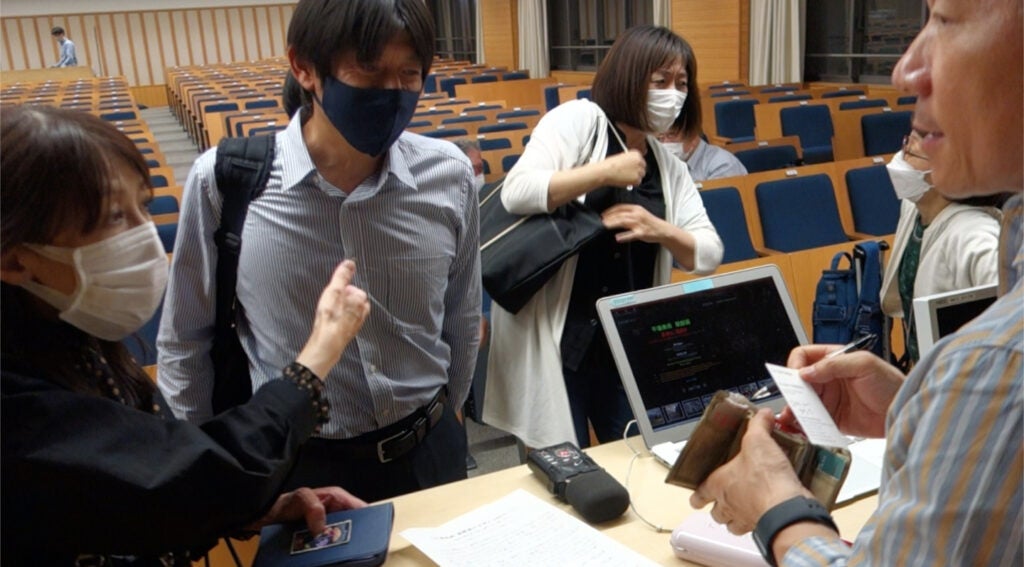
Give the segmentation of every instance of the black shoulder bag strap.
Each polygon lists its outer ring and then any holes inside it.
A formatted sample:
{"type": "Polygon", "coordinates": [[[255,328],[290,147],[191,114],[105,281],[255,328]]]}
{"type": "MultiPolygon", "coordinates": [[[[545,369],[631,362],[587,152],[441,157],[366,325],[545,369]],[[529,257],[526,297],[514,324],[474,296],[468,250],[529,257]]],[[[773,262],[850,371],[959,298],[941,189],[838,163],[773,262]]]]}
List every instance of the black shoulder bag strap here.
{"type": "Polygon", "coordinates": [[[218,144],[215,168],[217,186],[223,197],[220,226],[213,236],[218,251],[216,271],[216,316],[215,331],[210,355],[213,362],[215,376],[212,397],[212,406],[215,414],[246,402],[253,395],[247,357],[237,336],[236,321],[238,309],[236,293],[237,275],[242,231],[250,202],[258,197],[266,186],[274,156],[275,135],[242,138],[225,138],[218,144]]]}

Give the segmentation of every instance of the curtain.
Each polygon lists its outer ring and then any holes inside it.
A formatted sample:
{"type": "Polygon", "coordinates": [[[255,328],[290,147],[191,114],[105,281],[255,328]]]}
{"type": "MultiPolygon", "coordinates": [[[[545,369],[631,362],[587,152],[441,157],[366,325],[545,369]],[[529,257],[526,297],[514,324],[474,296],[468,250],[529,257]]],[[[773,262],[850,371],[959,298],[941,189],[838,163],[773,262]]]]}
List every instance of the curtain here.
{"type": "Polygon", "coordinates": [[[671,0],[653,0],[653,25],[662,26],[670,29],[672,25],[671,18],[671,0]]]}
{"type": "Polygon", "coordinates": [[[476,64],[482,64],[486,62],[484,48],[483,33],[482,2],[479,0],[474,0],[475,4],[475,20],[474,24],[475,28],[475,42],[476,64]]]}
{"type": "Polygon", "coordinates": [[[804,27],[806,0],[750,0],[750,85],[759,85],[802,81],[803,73],[804,27]]]}
{"type": "Polygon", "coordinates": [[[544,0],[519,0],[518,5],[519,57],[519,69],[529,69],[531,78],[545,78],[549,76],[550,67],[549,58],[548,28],[546,20],[546,9],[544,0]]]}

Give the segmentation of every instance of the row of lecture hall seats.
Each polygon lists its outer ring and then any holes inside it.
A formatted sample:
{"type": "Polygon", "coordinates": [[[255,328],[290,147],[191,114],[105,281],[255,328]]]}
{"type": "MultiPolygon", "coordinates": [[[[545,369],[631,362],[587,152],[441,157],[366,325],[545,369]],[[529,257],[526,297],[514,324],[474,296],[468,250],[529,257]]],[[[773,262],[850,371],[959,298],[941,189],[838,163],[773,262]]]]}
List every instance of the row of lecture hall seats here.
{"type": "Polygon", "coordinates": [[[113,124],[134,142],[146,160],[155,184],[169,186],[174,184],[174,179],[165,157],[158,146],[152,133],[140,114],[139,109],[124,77],[92,77],[67,80],[55,80],[40,82],[17,82],[4,85],[0,90],[0,106],[19,105],[45,105],[91,113],[113,124]]]}
{"type": "Polygon", "coordinates": [[[794,135],[799,138],[804,162],[810,164],[892,153],[898,150],[903,136],[909,132],[916,97],[902,95],[889,89],[872,93],[869,88],[840,87],[836,88],[813,87],[809,89],[794,89],[778,94],[773,89],[790,87],[784,86],[758,89],[735,86],[707,89],[711,94],[705,98],[703,110],[705,131],[711,133],[713,142],[721,144],[794,135]]]}
{"type": "Polygon", "coordinates": [[[453,98],[456,96],[456,86],[460,85],[504,81],[530,79],[528,70],[517,70],[509,71],[504,67],[490,67],[482,65],[467,65],[460,67],[448,67],[434,68],[426,78],[424,85],[424,92],[428,94],[441,93],[453,98]]]}
{"type": "MultiPolygon", "coordinates": [[[[719,273],[771,263],[779,266],[797,303],[802,321],[810,334],[811,307],[816,283],[835,251],[850,248],[857,240],[874,239],[891,241],[899,216],[899,206],[885,164],[890,156],[876,156],[710,180],[699,184],[702,199],[709,216],[722,239],[726,251],[719,273]]],[[[678,272],[675,281],[689,279],[693,276],[678,272]]]]}
{"type": "MultiPolygon", "coordinates": [[[[271,133],[282,129],[287,125],[288,117],[282,109],[280,91],[286,71],[286,62],[281,58],[250,63],[169,68],[167,89],[172,111],[200,147],[209,148],[225,137],[240,137],[271,133]]],[[[512,166],[528,140],[530,133],[546,110],[540,105],[508,106],[504,100],[482,101],[447,96],[447,92],[425,92],[420,98],[417,109],[408,127],[410,131],[437,138],[476,137],[484,151],[485,174],[490,180],[505,174],[512,166]]],[[[496,68],[453,61],[441,61],[431,75],[441,76],[454,73],[472,74],[482,71],[494,72],[496,68]]],[[[517,77],[503,77],[502,80],[512,80],[517,77]]]]}
{"type": "MultiPolygon", "coordinates": [[[[207,149],[225,136],[255,135],[272,132],[283,128],[287,121],[281,103],[281,90],[287,70],[287,61],[281,57],[248,63],[208,65],[171,68],[167,70],[167,95],[173,112],[200,148],[207,149]]],[[[434,69],[427,79],[423,101],[434,100],[440,102],[446,96],[454,99],[454,87],[458,84],[530,78],[527,72],[519,71],[508,72],[504,69],[438,59],[434,69]],[[438,80],[445,88],[437,89],[438,80]]]]}
{"type": "Polygon", "coordinates": [[[202,151],[218,142],[228,131],[221,117],[224,113],[241,111],[255,116],[274,115],[263,121],[271,123],[265,127],[276,127],[276,118],[283,114],[281,97],[284,80],[287,73],[287,60],[281,57],[253,62],[180,67],[174,67],[166,69],[168,101],[172,112],[202,151]]]}

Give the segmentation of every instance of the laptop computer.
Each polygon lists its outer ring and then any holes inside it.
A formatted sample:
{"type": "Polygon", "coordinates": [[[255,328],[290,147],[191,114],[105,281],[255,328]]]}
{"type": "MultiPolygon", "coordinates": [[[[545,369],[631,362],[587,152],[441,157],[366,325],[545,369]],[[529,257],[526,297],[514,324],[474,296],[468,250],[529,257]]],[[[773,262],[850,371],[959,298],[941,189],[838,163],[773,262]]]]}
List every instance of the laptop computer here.
{"type": "MultiPolygon", "coordinates": [[[[731,390],[749,397],[763,386],[772,384],[765,362],[784,365],[792,349],[808,342],[797,312],[779,269],[772,264],[603,298],[597,302],[597,309],[631,407],[646,445],[659,461],[671,466],[716,391],[731,390]]],[[[780,395],[775,394],[757,401],[758,405],[780,411],[786,402],[780,395]]]]}
{"type": "MultiPolygon", "coordinates": [[[[597,303],[598,312],[628,398],[646,446],[658,461],[671,468],[716,390],[726,389],[749,396],[772,382],[764,363],[785,364],[792,349],[809,342],[779,269],[772,264],[684,282],[601,298],[597,303]]],[[[836,503],[845,502],[878,490],[886,445],[884,439],[857,440],[848,447],[854,458],[836,503]]],[[[757,405],[779,412],[786,402],[779,393],[756,401],[757,405]]]]}
{"type": "Polygon", "coordinates": [[[923,357],[942,337],[951,334],[986,310],[996,299],[998,284],[989,284],[975,287],[914,298],[912,312],[916,333],[919,355],[923,357]]]}

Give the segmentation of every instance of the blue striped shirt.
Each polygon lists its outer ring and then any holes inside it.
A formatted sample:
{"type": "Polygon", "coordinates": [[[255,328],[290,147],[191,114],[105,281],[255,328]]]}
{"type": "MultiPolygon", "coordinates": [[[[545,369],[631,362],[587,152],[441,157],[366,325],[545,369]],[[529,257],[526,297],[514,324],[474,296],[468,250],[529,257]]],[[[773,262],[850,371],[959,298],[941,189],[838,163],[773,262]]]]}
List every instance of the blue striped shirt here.
{"type": "Polygon", "coordinates": [[[789,549],[781,564],[789,566],[848,565],[897,565],[901,566],[974,565],[1021,566],[1024,562],[1024,495],[1024,453],[1021,448],[1024,435],[1024,289],[1024,232],[1022,226],[1022,197],[1019,193],[1006,204],[1001,239],[1001,289],[1006,291],[986,312],[937,345],[911,372],[887,414],[887,450],[877,509],[850,548],[837,539],[810,538],[789,549]]]}
{"type": "MultiPolygon", "coordinates": [[[[237,292],[243,314],[238,322],[239,336],[249,359],[254,389],[277,377],[303,347],[311,331],[315,306],[336,265],[345,257],[356,260],[355,284],[371,297],[371,314],[327,379],[325,393],[331,405],[331,421],[322,428],[324,438],[348,438],[392,424],[427,403],[442,386],[448,385],[451,406],[459,409],[467,396],[477,355],[481,294],[477,199],[470,160],[451,143],[405,132],[389,150],[380,169],[347,195],[320,177],[305,146],[298,113],[284,132],[277,134],[275,157],[265,192],[251,203],[243,231],[243,244],[239,261],[237,292]]],[[[214,328],[216,248],[212,237],[220,222],[221,197],[214,176],[215,148],[200,156],[186,181],[176,245],[158,341],[160,389],[178,417],[200,423],[211,416],[212,366],[208,355],[214,328]]]]}
{"type": "Polygon", "coordinates": [[[60,44],[60,60],[53,66],[58,67],[78,66],[77,57],[74,43],[68,39],[64,39],[60,44]]]}

